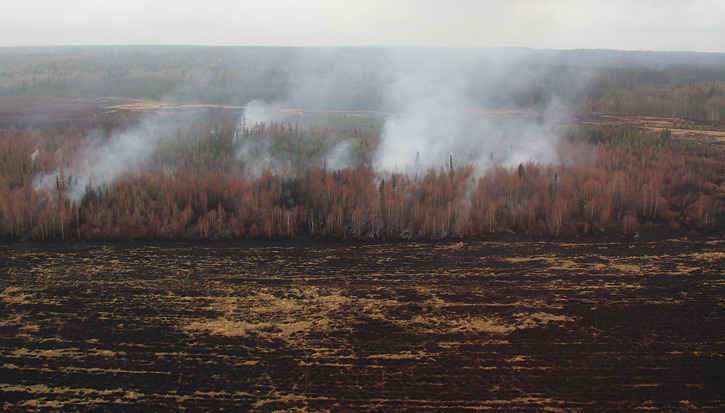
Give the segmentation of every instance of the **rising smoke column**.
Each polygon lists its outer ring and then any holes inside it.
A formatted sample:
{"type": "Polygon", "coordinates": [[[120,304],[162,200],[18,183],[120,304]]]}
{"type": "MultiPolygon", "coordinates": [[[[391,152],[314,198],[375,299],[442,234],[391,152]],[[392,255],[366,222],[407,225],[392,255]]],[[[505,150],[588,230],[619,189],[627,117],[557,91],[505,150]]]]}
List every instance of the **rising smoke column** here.
{"type": "Polygon", "coordinates": [[[443,167],[452,159],[456,165],[471,164],[480,175],[494,164],[514,167],[520,163],[529,162],[549,163],[557,161],[555,149],[557,137],[550,130],[547,119],[547,112],[535,114],[518,111],[489,110],[490,102],[506,101],[501,96],[511,92],[499,87],[489,77],[505,76],[507,64],[498,63],[494,71],[473,70],[470,61],[449,56],[445,63],[423,59],[415,64],[404,65],[396,81],[387,86],[385,97],[386,109],[393,113],[385,122],[378,151],[375,157],[375,167],[381,171],[396,171],[408,174],[443,167]],[[470,94],[477,84],[487,85],[475,97],[470,94]]]}
{"type": "MultiPolygon", "coordinates": [[[[114,134],[107,138],[95,133],[86,138],[87,142],[80,152],[76,157],[75,162],[64,169],[64,175],[71,178],[67,191],[68,198],[74,202],[79,202],[85,193],[87,188],[106,187],[111,185],[115,179],[124,174],[139,172],[146,166],[153,155],[162,137],[168,134],[171,129],[171,124],[160,119],[147,117],[137,126],[122,132],[114,134]]],[[[57,178],[60,174],[60,169],[35,179],[34,188],[38,191],[49,191],[55,187],[57,178]]]]}

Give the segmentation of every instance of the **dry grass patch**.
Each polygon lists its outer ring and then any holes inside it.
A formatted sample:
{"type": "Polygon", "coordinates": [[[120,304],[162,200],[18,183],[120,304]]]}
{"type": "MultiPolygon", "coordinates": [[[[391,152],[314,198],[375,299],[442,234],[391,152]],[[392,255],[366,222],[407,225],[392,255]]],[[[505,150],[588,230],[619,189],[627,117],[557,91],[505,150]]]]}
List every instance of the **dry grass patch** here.
{"type": "Polygon", "coordinates": [[[559,324],[576,321],[574,318],[563,315],[557,315],[544,312],[538,312],[534,313],[517,313],[513,315],[518,319],[517,326],[520,328],[536,328],[550,323],[559,324]]]}
{"type": "Polygon", "coordinates": [[[95,349],[95,348],[89,350],[89,355],[105,357],[110,357],[125,356],[127,352],[121,351],[116,351],[105,349],[95,349]]]}
{"type": "Polygon", "coordinates": [[[314,323],[310,321],[304,321],[275,323],[271,322],[253,323],[242,321],[234,321],[222,318],[222,319],[199,322],[194,322],[186,326],[184,330],[188,332],[204,332],[212,334],[230,337],[257,337],[270,340],[277,339],[288,341],[295,335],[311,331],[314,326],[317,331],[323,330],[327,327],[321,323],[314,323]]]}
{"type": "Polygon", "coordinates": [[[37,349],[19,348],[10,353],[13,357],[30,358],[57,358],[62,357],[75,358],[79,358],[85,355],[85,352],[77,348],[44,349],[37,349]]]}
{"type": "Polygon", "coordinates": [[[22,392],[32,394],[45,394],[68,395],[82,395],[107,396],[117,394],[124,394],[126,393],[122,388],[110,389],[106,389],[78,388],[62,386],[58,387],[53,387],[42,384],[25,385],[21,384],[14,384],[0,383],[0,391],[5,392],[22,392]]]}
{"type": "Polygon", "coordinates": [[[326,397],[322,397],[310,398],[304,395],[292,394],[282,394],[275,390],[265,398],[257,401],[253,406],[254,411],[270,411],[273,413],[302,413],[314,411],[318,412],[321,410],[309,410],[308,403],[312,400],[330,400],[326,397]],[[267,410],[267,406],[272,404],[281,404],[286,406],[281,410],[267,410]],[[295,407],[286,407],[288,406],[297,406],[295,407]]]}
{"type": "Polygon", "coordinates": [[[440,249],[445,250],[459,250],[465,247],[465,243],[461,242],[459,242],[457,243],[440,247],[440,249]]]}
{"type": "Polygon", "coordinates": [[[675,272],[676,274],[680,274],[687,275],[700,270],[702,269],[701,267],[697,266],[688,267],[683,265],[677,265],[677,268],[675,272]]]}
{"type": "Polygon", "coordinates": [[[19,305],[26,304],[30,303],[30,299],[31,295],[25,293],[19,288],[13,286],[9,287],[6,287],[0,295],[0,301],[5,303],[19,305]]]}
{"type": "Polygon", "coordinates": [[[508,262],[513,263],[527,263],[537,261],[542,261],[544,257],[540,256],[533,256],[529,257],[505,257],[501,260],[508,262]]]}
{"type": "Polygon", "coordinates": [[[290,289],[284,298],[279,297],[266,290],[260,291],[248,297],[224,297],[211,304],[210,308],[222,313],[221,318],[191,321],[182,329],[188,333],[202,332],[229,337],[254,337],[269,340],[277,339],[286,341],[301,340],[310,332],[329,331],[335,318],[334,314],[343,306],[349,303],[350,299],[342,295],[340,290],[334,289],[327,291],[312,286],[301,289],[290,289]]]}
{"type": "Polygon", "coordinates": [[[4,319],[0,319],[0,327],[5,327],[16,326],[22,323],[22,318],[17,314],[13,314],[12,316],[8,315],[4,315],[4,319]]]}
{"type": "Polygon", "coordinates": [[[611,265],[610,263],[610,268],[617,270],[621,272],[630,273],[641,273],[642,269],[639,265],[628,264],[612,263],[611,265]]]}
{"type": "Polygon", "coordinates": [[[214,104],[176,104],[164,102],[129,99],[123,99],[119,98],[117,99],[126,101],[129,103],[124,103],[108,106],[108,109],[139,111],[156,110],[187,109],[210,108],[237,109],[241,109],[241,106],[222,105],[214,104]]]}
{"type": "Polygon", "coordinates": [[[689,255],[691,257],[699,261],[712,262],[719,260],[725,260],[725,251],[712,251],[714,252],[693,253],[689,255]]]}
{"type": "Polygon", "coordinates": [[[259,293],[249,298],[248,311],[262,315],[286,314],[298,312],[302,311],[305,307],[301,303],[302,300],[298,300],[285,298],[280,298],[268,293],[259,293]]]}
{"type": "Polygon", "coordinates": [[[367,356],[368,359],[398,360],[417,360],[429,356],[429,355],[423,352],[419,352],[403,351],[405,352],[389,354],[385,353],[381,354],[375,354],[367,356]]]}
{"type": "Polygon", "coordinates": [[[501,320],[494,318],[473,317],[459,320],[452,325],[450,329],[452,331],[465,331],[477,333],[506,334],[516,330],[516,326],[506,323],[501,320]]]}

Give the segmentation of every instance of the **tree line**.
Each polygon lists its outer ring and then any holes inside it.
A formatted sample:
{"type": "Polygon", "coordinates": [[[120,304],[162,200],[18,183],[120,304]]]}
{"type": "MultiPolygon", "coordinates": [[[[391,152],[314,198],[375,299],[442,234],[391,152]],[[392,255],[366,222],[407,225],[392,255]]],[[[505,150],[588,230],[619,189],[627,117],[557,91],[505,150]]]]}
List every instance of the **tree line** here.
{"type": "Polygon", "coordinates": [[[390,86],[403,75],[417,72],[434,61],[450,62],[441,69],[465,72],[467,97],[477,108],[494,109],[525,108],[543,110],[554,101],[565,102],[577,114],[609,113],[680,118],[710,125],[725,125],[725,55],[701,53],[666,53],[583,50],[579,51],[407,49],[363,48],[157,47],[101,47],[0,49],[0,98],[35,97],[94,97],[105,96],[178,102],[243,105],[255,100],[270,102],[283,101],[292,107],[307,109],[385,111],[385,96],[390,86]],[[494,69],[509,61],[501,72],[494,69]]]}
{"type": "Polygon", "coordinates": [[[70,193],[78,178],[72,175],[92,131],[82,128],[60,128],[6,129],[0,132],[0,236],[10,240],[104,239],[109,240],[144,239],[185,240],[216,239],[288,239],[308,237],[336,240],[379,239],[423,239],[479,238],[507,232],[537,237],[567,237],[585,234],[633,235],[650,231],[680,233],[721,233],[725,227],[725,165],[722,148],[675,140],[667,130],[654,133],[625,127],[573,126],[563,130],[557,148],[560,161],[555,164],[523,163],[513,167],[494,163],[483,173],[475,167],[445,159],[440,166],[413,175],[373,169],[372,161],[379,139],[380,125],[340,121],[327,127],[273,122],[244,125],[216,120],[184,125],[175,135],[160,141],[148,163],[141,169],[124,173],[102,186],[89,182],[80,198],[70,193]],[[325,157],[332,147],[347,141],[348,165],[332,167],[325,157]],[[255,163],[255,158],[242,155],[253,147],[274,162],[255,163]],[[38,188],[38,178],[50,175],[54,179],[49,188],[38,188]]]}

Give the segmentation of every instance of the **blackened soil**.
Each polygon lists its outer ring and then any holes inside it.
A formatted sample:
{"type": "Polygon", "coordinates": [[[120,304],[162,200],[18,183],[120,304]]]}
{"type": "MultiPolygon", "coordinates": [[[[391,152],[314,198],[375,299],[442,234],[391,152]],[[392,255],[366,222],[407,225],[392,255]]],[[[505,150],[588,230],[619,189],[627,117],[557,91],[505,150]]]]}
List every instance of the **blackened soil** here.
{"type": "Polygon", "coordinates": [[[259,246],[211,245],[8,245],[0,246],[0,405],[6,411],[354,411],[359,412],[424,411],[725,411],[725,240],[682,240],[656,242],[618,243],[477,242],[438,244],[259,246]]]}

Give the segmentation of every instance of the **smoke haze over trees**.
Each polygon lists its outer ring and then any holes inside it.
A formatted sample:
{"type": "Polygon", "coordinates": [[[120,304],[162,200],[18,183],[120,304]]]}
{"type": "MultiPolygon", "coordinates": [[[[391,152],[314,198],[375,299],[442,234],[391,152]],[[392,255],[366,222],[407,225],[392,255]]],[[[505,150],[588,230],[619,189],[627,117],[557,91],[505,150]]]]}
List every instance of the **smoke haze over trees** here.
{"type": "Polygon", "coordinates": [[[672,131],[590,124],[580,120],[605,114],[675,118],[694,127],[716,131],[725,126],[725,58],[722,54],[410,48],[309,48],[81,47],[0,49],[0,231],[6,238],[199,239],[238,239],[316,237],[335,239],[427,239],[481,237],[504,232],[557,237],[593,233],[634,235],[640,231],[657,230],[711,232],[723,230],[725,198],[725,165],[722,146],[672,138],[672,131]],[[161,102],[152,110],[143,108],[147,101],[161,102]]]}

